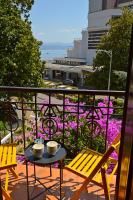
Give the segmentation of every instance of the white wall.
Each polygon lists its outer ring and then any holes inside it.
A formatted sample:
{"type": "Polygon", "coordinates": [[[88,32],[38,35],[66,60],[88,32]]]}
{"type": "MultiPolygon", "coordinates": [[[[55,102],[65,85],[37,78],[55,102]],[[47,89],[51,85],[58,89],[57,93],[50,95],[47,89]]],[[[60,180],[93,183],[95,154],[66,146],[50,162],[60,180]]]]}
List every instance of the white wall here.
{"type": "Polygon", "coordinates": [[[76,58],[80,58],[80,54],[82,46],[81,41],[82,40],[75,40],[74,42],[75,52],[75,56],[76,58]]]}
{"type": "Polygon", "coordinates": [[[82,39],[80,40],[74,40],[74,47],[70,49],[67,50],[67,57],[74,58],[86,58],[86,54],[88,47],[88,32],[87,30],[83,30],[82,33],[82,39]]]}
{"type": "Polygon", "coordinates": [[[119,2],[118,6],[120,6],[120,7],[133,5],[133,1],[131,0],[119,0],[119,2]]]}
{"type": "Polygon", "coordinates": [[[93,59],[96,55],[96,50],[94,49],[89,49],[87,52],[86,60],[88,65],[92,66],[93,62],[93,59]]]}
{"type": "Polygon", "coordinates": [[[86,58],[87,54],[88,46],[88,30],[83,30],[82,33],[82,57],[85,58],[86,58]]]}
{"type": "Polygon", "coordinates": [[[121,15],[122,11],[119,9],[110,9],[102,11],[101,11],[94,13],[90,13],[88,16],[88,29],[91,29],[89,30],[96,28],[105,28],[103,27],[107,28],[107,26],[106,25],[109,20],[112,16],[113,15],[121,15]]]}
{"type": "Polygon", "coordinates": [[[74,57],[74,48],[70,48],[72,49],[67,49],[67,57],[72,58],[74,57]]]}
{"type": "Polygon", "coordinates": [[[82,40],[74,40],[74,47],[71,49],[67,51],[67,57],[74,58],[82,58],[82,54],[81,56],[82,52],[81,53],[82,45],[82,40]]]}

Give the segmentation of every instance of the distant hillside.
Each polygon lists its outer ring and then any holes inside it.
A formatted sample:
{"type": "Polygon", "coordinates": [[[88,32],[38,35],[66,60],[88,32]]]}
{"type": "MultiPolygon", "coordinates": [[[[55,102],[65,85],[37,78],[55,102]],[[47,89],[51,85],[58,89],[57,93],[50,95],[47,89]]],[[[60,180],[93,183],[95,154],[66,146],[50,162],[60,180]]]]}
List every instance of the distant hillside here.
{"type": "Polygon", "coordinates": [[[53,43],[46,43],[41,46],[41,50],[62,50],[67,49],[72,47],[74,45],[71,43],[66,43],[57,42],[53,43]]]}

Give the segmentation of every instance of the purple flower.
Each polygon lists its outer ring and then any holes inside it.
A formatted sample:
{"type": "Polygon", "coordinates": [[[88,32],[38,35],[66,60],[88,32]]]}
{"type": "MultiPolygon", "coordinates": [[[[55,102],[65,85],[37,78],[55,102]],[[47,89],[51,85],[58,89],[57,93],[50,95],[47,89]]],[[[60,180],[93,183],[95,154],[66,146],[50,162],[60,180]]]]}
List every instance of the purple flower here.
{"type": "MultiPolygon", "coordinates": [[[[95,109],[93,110],[92,111],[91,107],[87,107],[85,103],[81,102],[77,103],[74,103],[67,98],[66,100],[65,98],[64,112],[64,116],[60,115],[52,117],[56,123],[52,125],[51,132],[52,134],[56,129],[56,134],[53,134],[58,138],[62,138],[63,132],[64,130],[64,135],[67,139],[65,140],[66,144],[67,145],[72,148],[74,147],[74,138],[76,138],[77,131],[78,129],[78,134],[83,133],[81,132],[84,128],[84,131],[89,131],[89,127],[91,130],[91,126],[92,118],[97,123],[97,127],[95,128],[95,132],[92,136],[96,137],[100,134],[102,134],[102,137],[105,137],[107,133],[107,145],[110,146],[114,139],[121,130],[121,120],[117,120],[113,118],[112,114],[114,114],[114,109],[112,101],[107,98],[97,104],[95,109]],[[99,133],[99,127],[101,128],[100,133],[99,133]]],[[[39,124],[38,122],[38,136],[39,138],[48,139],[49,137],[50,132],[50,128],[44,124],[44,127],[42,127],[42,122],[41,120],[39,124]]],[[[26,133],[26,137],[27,141],[36,138],[36,128],[35,121],[31,120],[32,126],[32,131],[26,133]]],[[[46,110],[48,106],[48,102],[44,101],[40,107],[41,111],[41,116],[45,117],[44,116],[44,113],[46,110]]],[[[23,142],[23,136],[21,135],[15,137],[15,141],[22,142],[23,142]]],[[[116,159],[118,157],[116,153],[112,153],[112,157],[116,159]]]]}
{"type": "Polygon", "coordinates": [[[25,157],[22,155],[17,155],[17,161],[21,163],[24,163],[25,161],[25,157]]]}

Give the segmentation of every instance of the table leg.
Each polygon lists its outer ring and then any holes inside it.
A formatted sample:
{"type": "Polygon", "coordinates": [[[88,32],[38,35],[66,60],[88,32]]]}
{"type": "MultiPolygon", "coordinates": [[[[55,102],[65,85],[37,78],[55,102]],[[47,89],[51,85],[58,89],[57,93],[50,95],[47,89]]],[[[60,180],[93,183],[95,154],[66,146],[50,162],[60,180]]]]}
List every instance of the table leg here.
{"type": "Polygon", "coordinates": [[[62,174],[61,175],[61,180],[63,184],[63,171],[64,163],[64,159],[62,162],[61,170],[62,174]]]}
{"type": "Polygon", "coordinates": [[[36,182],[36,168],[34,163],[34,174],[35,184],[36,182]]]}
{"type": "Polygon", "coordinates": [[[52,175],[52,167],[50,163],[50,178],[52,175]]]}
{"type": "Polygon", "coordinates": [[[28,161],[26,161],[26,172],[27,184],[27,200],[30,200],[29,191],[29,186],[28,173],[28,161]]]}
{"type": "Polygon", "coordinates": [[[60,200],[62,199],[62,187],[63,177],[63,173],[62,160],[60,162],[60,200]]]}

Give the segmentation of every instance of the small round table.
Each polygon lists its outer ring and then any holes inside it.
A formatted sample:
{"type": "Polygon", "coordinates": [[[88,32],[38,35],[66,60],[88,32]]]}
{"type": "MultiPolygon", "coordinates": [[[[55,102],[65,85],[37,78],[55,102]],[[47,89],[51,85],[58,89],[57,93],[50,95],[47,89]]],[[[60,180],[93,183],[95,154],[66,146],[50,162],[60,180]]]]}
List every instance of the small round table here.
{"type": "MultiPolygon", "coordinates": [[[[35,168],[36,164],[38,166],[43,166],[50,165],[56,162],[59,162],[60,170],[60,200],[62,199],[61,190],[61,186],[63,179],[63,164],[62,164],[67,154],[67,152],[63,144],[58,142],[61,146],[58,151],[57,151],[55,155],[49,155],[46,150],[46,144],[49,140],[45,141],[44,142],[44,153],[42,158],[38,158],[40,159],[34,157],[32,152],[32,148],[34,144],[35,143],[30,144],[25,150],[26,166],[27,183],[27,196],[28,200],[31,200],[36,198],[40,195],[33,196],[35,197],[30,198],[29,189],[28,172],[28,162],[34,164],[34,173],[35,181],[37,181],[46,189],[45,191],[49,190],[49,193],[53,195],[51,191],[50,190],[51,187],[55,186],[55,184],[49,188],[48,188],[42,183],[41,182],[36,176],[35,168]]],[[[40,196],[42,193],[41,191],[40,196]]],[[[58,199],[57,196],[56,198],[58,199]]]]}

